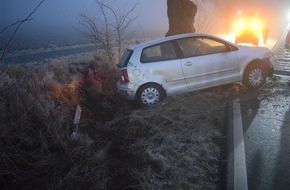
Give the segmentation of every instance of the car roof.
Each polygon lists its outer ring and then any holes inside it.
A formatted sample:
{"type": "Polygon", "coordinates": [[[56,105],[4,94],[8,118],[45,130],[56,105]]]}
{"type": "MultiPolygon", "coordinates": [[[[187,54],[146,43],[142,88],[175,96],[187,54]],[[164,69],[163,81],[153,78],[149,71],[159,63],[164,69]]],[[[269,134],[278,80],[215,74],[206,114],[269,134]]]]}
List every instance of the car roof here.
{"type": "Polygon", "coordinates": [[[182,38],[198,36],[199,37],[209,37],[223,41],[227,42],[233,45],[232,43],[225,40],[216,36],[211,35],[202,33],[187,33],[185,34],[181,34],[169,36],[160,38],[146,42],[139,44],[134,45],[129,48],[130,49],[134,50],[138,48],[142,48],[147,47],[164,42],[168,41],[182,38]]]}

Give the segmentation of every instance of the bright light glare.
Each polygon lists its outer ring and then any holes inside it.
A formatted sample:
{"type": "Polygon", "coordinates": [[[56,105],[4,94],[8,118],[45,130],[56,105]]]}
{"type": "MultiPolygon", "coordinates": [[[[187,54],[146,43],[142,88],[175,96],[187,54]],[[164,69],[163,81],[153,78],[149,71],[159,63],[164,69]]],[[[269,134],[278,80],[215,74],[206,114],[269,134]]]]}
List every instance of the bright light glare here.
{"type": "Polygon", "coordinates": [[[288,16],[288,21],[290,21],[290,11],[289,9],[288,16]]]}
{"type": "Polygon", "coordinates": [[[238,23],[236,27],[236,31],[243,29],[245,27],[245,23],[241,22],[239,23],[238,23]]]}
{"type": "Polygon", "coordinates": [[[238,31],[244,29],[250,29],[261,30],[261,26],[262,26],[260,22],[258,20],[254,19],[255,20],[247,19],[239,19],[236,24],[235,31],[238,31]]]}
{"type": "Polygon", "coordinates": [[[257,29],[257,30],[260,29],[260,23],[256,21],[253,21],[252,24],[252,28],[257,29]]]}

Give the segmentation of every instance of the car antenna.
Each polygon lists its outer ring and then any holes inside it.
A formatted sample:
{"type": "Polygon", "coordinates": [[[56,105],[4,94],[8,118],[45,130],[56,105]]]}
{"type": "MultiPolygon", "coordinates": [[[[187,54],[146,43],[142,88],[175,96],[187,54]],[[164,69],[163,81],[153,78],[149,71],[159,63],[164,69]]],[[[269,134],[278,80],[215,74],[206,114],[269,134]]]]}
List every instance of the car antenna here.
{"type": "Polygon", "coordinates": [[[136,43],[139,44],[141,44],[137,41],[136,39],[136,43]]]}

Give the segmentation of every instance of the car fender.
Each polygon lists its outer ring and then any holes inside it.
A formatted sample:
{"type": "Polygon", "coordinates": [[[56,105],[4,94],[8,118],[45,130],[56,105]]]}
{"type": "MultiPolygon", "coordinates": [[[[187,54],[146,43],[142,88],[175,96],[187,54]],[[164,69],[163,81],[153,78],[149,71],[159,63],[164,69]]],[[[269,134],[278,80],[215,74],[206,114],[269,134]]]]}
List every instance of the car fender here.
{"type": "Polygon", "coordinates": [[[163,87],[166,92],[166,87],[164,87],[164,84],[166,84],[166,80],[162,73],[154,72],[149,68],[141,65],[136,66],[130,65],[132,66],[127,67],[130,80],[130,84],[129,86],[130,90],[134,93],[136,93],[139,88],[143,85],[149,83],[155,83],[163,87]]]}
{"type": "Polygon", "coordinates": [[[240,51],[237,52],[238,57],[240,66],[240,75],[243,76],[243,74],[248,65],[254,63],[265,63],[265,67],[269,67],[268,62],[269,64],[269,59],[274,56],[273,52],[267,48],[263,47],[253,47],[239,46],[240,51]]]}
{"type": "Polygon", "coordinates": [[[149,75],[143,75],[141,79],[140,77],[140,80],[134,82],[134,86],[131,87],[133,88],[135,93],[136,93],[139,88],[144,85],[150,83],[154,83],[160,85],[165,91],[166,93],[166,81],[163,76],[155,74],[156,75],[151,75],[151,77],[149,78],[145,77],[149,75]]]}

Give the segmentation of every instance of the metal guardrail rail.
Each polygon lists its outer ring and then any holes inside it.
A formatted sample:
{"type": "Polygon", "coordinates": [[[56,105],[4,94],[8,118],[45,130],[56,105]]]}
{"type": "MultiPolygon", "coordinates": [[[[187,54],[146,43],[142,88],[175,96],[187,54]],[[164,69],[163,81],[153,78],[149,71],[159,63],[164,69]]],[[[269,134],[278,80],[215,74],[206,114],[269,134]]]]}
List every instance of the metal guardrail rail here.
{"type": "Polygon", "coordinates": [[[280,52],[282,47],[283,48],[284,48],[284,44],[286,37],[287,33],[290,29],[290,24],[289,24],[286,29],[281,35],[279,39],[273,47],[272,50],[275,54],[280,52]]]}
{"type": "Polygon", "coordinates": [[[274,74],[290,76],[290,51],[289,51],[285,49],[285,42],[287,34],[290,29],[290,24],[289,24],[281,35],[277,42],[273,47],[272,50],[274,53],[277,59],[277,64],[276,62],[274,74]]]}

